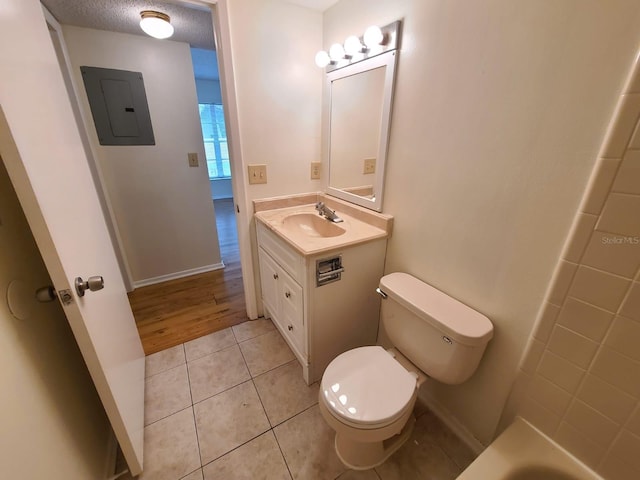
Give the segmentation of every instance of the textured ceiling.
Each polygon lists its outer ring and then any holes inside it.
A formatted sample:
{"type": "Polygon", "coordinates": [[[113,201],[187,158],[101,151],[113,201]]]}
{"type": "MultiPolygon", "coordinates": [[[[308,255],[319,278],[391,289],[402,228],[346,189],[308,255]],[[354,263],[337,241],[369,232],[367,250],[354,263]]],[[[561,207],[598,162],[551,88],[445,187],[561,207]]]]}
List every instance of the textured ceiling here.
{"type": "Polygon", "coordinates": [[[322,12],[324,11],[339,1],[337,0],[288,0],[289,2],[308,8],[322,12]]]}
{"type": "MultiPolygon", "coordinates": [[[[40,0],[60,23],[88,28],[140,35],[146,35],[139,27],[140,14],[141,10],[155,10],[168,14],[175,29],[171,40],[188,43],[193,47],[214,50],[215,48],[211,16],[209,8],[186,3],[178,4],[176,0],[172,1],[152,0],[40,0]]],[[[323,11],[335,4],[339,0],[287,0],[288,2],[318,11],[323,11]]]]}
{"type": "Polygon", "coordinates": [[[62,24],[146,36],[139,27],[140,15],[141,10],[155,10],[168,14],[175,29],[171,40],[188,43],[193,47],[215,50],[211,15],[210,11],[206,8],[186,4],[178,5],[169,1],[155,0],[42,0],[42,2],[58,21],[62,24]]]}

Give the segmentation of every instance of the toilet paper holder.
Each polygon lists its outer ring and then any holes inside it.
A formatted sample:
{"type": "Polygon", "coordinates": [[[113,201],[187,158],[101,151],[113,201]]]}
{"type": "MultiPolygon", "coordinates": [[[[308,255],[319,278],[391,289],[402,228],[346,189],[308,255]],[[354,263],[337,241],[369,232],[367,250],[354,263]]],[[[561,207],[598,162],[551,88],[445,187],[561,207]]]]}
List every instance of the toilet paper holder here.
{"type": "Polygon", "coordinates": [[[344,271],[344,268],[342,264],[342,256],[338,254],[338,256],[325,259],[316,260],[316,285],[317,287],[341,280],[341,275],[344,271]]]}

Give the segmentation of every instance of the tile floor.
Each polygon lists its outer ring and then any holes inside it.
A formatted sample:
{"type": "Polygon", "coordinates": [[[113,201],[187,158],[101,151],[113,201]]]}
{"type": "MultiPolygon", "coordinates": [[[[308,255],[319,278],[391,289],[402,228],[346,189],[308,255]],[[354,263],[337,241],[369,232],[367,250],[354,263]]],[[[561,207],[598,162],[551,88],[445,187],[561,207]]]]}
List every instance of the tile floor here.
{"type": "Polygon", "coordinates": [[[347,470],[338,460],[333,447],[333,433],[322,419],[317,406],[318,385],[307,386],[302,379],[301,368],[290,349],[269,320],[257,320],[244,323],[151,355],[146,358],[145,439],[144,471],[139,480],[201,480],[236,479],[339,480],[454,479],[473,459],[473,454],[432,414],[424,408],[417,408],[418,419],[412,438],[381,467],[361,472],[347,470]]]}

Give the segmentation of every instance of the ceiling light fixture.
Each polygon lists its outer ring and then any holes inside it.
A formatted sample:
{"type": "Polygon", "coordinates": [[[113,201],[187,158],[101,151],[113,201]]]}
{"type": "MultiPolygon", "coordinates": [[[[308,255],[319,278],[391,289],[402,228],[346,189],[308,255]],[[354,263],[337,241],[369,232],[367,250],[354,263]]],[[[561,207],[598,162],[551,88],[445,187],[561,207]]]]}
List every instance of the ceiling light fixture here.
{"type": "Polygon", "coordinates": [[[147,34],[158,39],[165,39],[171,37],[174,32],[174,28],[171,24],[169,15],[157,11],[145,10],[140,13],[141,18],[140,23],[141,29],[147,34]]]}

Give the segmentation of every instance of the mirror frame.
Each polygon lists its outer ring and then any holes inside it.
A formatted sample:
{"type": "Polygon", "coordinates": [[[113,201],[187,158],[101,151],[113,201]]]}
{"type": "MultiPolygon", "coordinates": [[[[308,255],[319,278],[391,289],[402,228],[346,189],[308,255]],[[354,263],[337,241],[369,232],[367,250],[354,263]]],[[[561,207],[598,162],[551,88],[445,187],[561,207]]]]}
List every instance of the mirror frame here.
{"type": "Polygon", "coordinates": [[[328,171],[328,176],[326,193],[333,196],[350,202],[366,208],[381,212],[382,208],[384,180],[388,148],[394,88],[395,71],[397,60],[397,50],[391,50],[378,55],[327,73],[326,77],[328,97],[327,130],[324,156],[328,171]],[[331,116],[332,94],[332,83],[337,80],[381,67],[386,67],[382,103],[382,111],[376,162],[376,170],[373,188],[374,192],[374,199],[363,197],[331,186],[331,116]]]}

